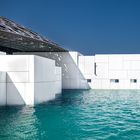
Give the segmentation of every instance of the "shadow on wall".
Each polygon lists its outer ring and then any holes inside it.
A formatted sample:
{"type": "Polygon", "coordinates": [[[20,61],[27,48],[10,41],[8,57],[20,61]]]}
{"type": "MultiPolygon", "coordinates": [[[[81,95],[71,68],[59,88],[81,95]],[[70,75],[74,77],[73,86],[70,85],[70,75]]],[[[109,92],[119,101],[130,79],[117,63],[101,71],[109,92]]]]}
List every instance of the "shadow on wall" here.
{"type": "Polygon", "coordinates": [[[69,52],[50,52],[46,53],[38,53],[36,54],[42,56],[55,60],[56,66],[62,67],[62,88],[65,89],[89,89],[90,87],[87,81],[87,79],[85,79],[83,75],[79,69],[78,66],[77,61],[78,63],[78,56],[77,52],[72,52],[75,53],[75,58],[72,57],[69,52]]]}
{"type": "Polygon", "coordinates": [[[13,53],[16,55],[37,55],[43,57],[49,58],[50,59],[55,60],[56,67],[57,66],[58,66],[62,68],[62,89],[90,89],[90,85],[88,84],[87,79],[85,79],[82,73],[79,69],[77,64],[78,60],[78,53],[76,52],[72,52],[75,56],[74,57],[76,58],[73,58],[70,54],[71,52],[28,52],[24,53],[20,52],[21,53],[17,52],[19,53],[13,53]]]}
{"type": "Polygon", "coordinates": [[[7,74],[6,78],[7,76],[7,89],[6,93],[7,91],[6,96],[6,101],[7,105],[24,105],[25,103],[25,83],[17,83],[13,81],[12,80],[8,74],[7,74]]]}

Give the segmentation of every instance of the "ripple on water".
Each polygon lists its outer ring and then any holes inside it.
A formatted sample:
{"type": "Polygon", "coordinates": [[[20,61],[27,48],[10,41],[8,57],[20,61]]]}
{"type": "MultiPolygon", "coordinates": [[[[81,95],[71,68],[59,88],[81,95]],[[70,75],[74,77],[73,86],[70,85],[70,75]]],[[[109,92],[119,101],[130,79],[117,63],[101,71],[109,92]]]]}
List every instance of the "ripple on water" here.
{"type": "Polygon", "coordinates": [[[65,90],[62,95],[58,96],[56,100],[50,102],[45,104],[39,105],[35,107],[22,106],[20,107],[0,107],[0,140],[15,140],[24,139],[31,140],[33,139],[38,140],[38,139],[45,140],[43,139],[52,140],[59,140],[57,139],[66,140],[92,140],[97,139],[102,140],[129,139],[140,140],[140,92],[131,90],[132,91],[126,90],[92,90],[65,90]]]}

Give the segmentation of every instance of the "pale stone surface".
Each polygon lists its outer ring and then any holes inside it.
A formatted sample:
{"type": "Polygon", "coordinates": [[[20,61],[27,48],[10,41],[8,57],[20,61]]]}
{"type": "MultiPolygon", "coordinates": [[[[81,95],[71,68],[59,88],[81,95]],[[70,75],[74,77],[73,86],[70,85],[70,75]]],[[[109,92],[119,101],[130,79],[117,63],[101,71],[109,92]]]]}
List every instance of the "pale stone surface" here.
{"type": "Polygon", "coordinates": [[[29,105],[33,105],[44,102],[48,101],[55,98],[56,93],[61,93],[62,86],[61,82],[61,68],[55,66],[55,61],[50,59],[32,55],[1,55],[0,58],[0,69],[0,80],[0,105],[22,105],[24,104],[29,105]]]}
{"type": "Polygon", "coordinates": [[[0,105],[5,105],[6,103],[6,72],[0,72],[0,105]]]}
{"type": "MultiPolygon", "coordinates": [[[[62,68],[62,88],[65,89],[89,89],[90,87],[90,86],[87,82],[86,78],[83,74],[79,68],[80,55],[81,56],[83,55],[77,52],[31,52],[33,53],[27,52],[29,53],[15,53],[18,54],[32,54],[40,56],[54,60],[55,60],[56,67],[57,66],[58,66],[62,68]]],[[[94,68],[89,67],[90,71],[89,73],[87,69],[85,69],[87,72],[88,75],[90,73],[89,77],[90,76],[91,78],[92,69],[94,68]]],[[[89,61],[88,65],[89,65],[93,66],[89,61]]],[[[89,56],[86,58],[90,60],[90,57],[89,56]]],[[[88,60],[87,61],[88,63],[88,60]]],[[[92,60],[91,61],[92,63],[92,60]]]]}
{"type": "MultiPolygon", "coordinates": [[[[27,54],[33,54],[45,57],[54,60],[56,65],[62,68],[62,88],[65,89],[90,89],[88,88],[97,89],[140,89],[140,54],[101,54],[93,56],[84,56],[77,52],[33,52],[31,53],[26,53],[27,54]],[[136,82],[134,83],[131,82],[131,79],[136,79],[136,82]],[[116,82],[111,82],[111,80],[115,80],[115,79],[120,81],[116,82]]],[[[24,53],[20,53],[20,54],[24,54],[24,53]]],[[[59,84],[60,86],[60,81],[59,84]]]]}

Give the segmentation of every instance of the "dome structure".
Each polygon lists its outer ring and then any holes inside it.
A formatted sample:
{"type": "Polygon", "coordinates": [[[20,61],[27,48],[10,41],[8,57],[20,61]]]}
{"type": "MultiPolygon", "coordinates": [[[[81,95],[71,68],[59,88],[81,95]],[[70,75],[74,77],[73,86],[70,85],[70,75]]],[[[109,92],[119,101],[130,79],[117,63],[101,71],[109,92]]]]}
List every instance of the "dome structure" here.
{"type": "Polygon", "coordinates": [[[0,51],[2,51],[12,54],[10,53],[17,52],[63,52],[67,51],[66,49],[62,48],[57,44],[33,31],[24,27],[24,26],[18,24],[13,21],[10,20],[4,17],[0,17],[0,51]]]}

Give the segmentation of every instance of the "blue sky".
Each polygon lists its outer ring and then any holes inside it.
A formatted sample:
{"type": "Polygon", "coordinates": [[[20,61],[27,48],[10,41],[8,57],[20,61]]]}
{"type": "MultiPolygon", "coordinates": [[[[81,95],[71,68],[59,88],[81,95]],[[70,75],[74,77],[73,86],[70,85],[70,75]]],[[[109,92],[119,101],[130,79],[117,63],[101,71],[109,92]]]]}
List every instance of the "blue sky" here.
{"type": "Polygon", "coordinates": [[[140,53],[140,0],[0,0],[0,15],[11,19],[43,35],[61,45],[61,46],[70,50],[78,51],[84,54],[93,55],[91,54],[116,53],[140,53]]]}

